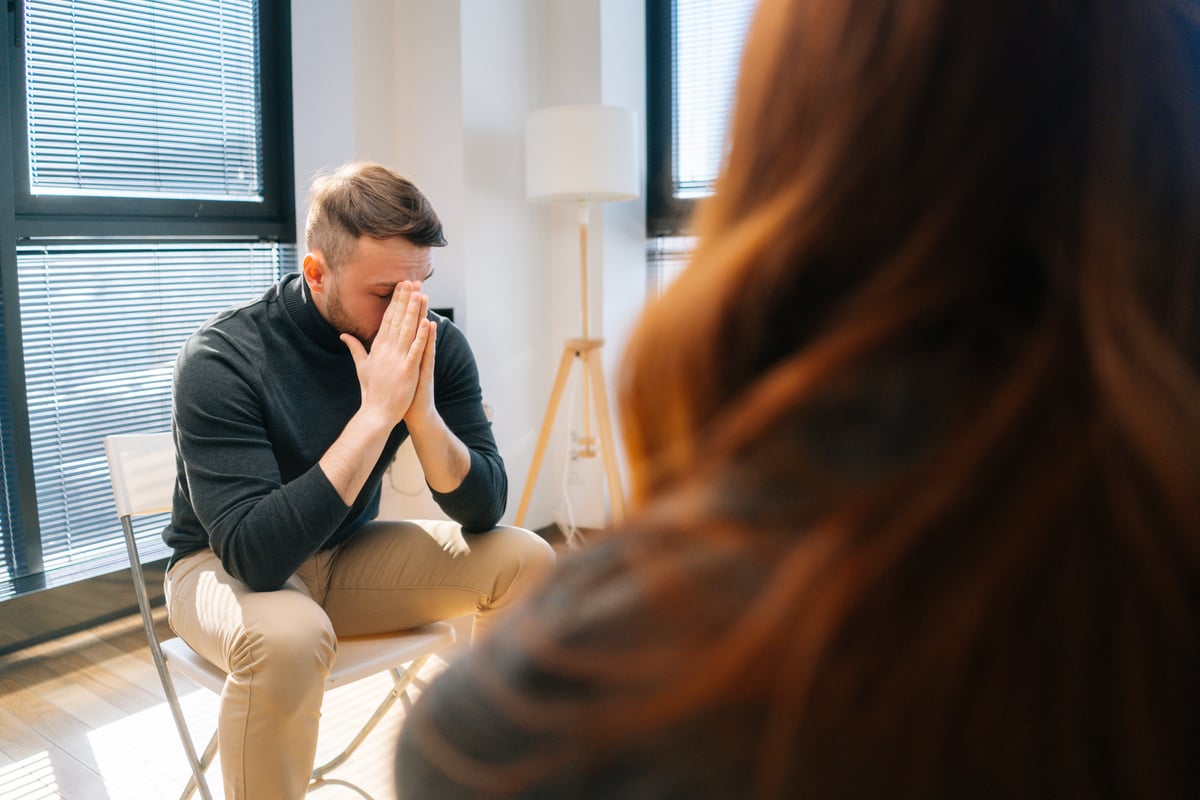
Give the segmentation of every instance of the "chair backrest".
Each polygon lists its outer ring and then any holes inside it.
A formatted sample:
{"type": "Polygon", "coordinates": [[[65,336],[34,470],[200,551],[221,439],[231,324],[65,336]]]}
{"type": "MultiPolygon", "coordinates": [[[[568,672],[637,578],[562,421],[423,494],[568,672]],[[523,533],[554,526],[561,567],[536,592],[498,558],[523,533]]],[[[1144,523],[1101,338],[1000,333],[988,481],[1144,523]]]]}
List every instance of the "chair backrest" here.
{"type": "Polygon", "coordinates": [[[105,437],[104,444],[115,503],[122,528],[130,564],[131,576],[149,642],[157,663],[162,659],[155,630],[151,606],[132,519],[137,516],[170,511],[176,474],[174,443],[170,432],[143,434],[118,434],[105,437]]]}
{"type": "MultiPolygon", "coordinates": [[[[168,669],[163,645],[157,634],[144,573],[141,566],[132,518],[171,510],[176,471],[174,442],[170,432],[109,435],[103,439],[117,513],[122,527],[129,560],[131,577],[151,654],[192,771],[192,779],[183,795],[190,798],[193,786],[198,789],[202,799],[211,800],[212,794],[204,775],[206,760],[201,760],[191,739],[174,684],[168,669]]],[[[177,639],[175,652],[185,655],[195,655],[177,639]]]]}
{"type": "Polygon", "coordinates": [[[130,564],[131,577],[149,644],[165,686],[169,683],[160,644],[155,631],[151,606],[132,521],[134,516],[170,511],[176,473],[174,443],[170,432],[143,434],[118,434],[105,437],[104,442],[113,494],[124,537],[130,564]]]}
{"type": "Polygon", "coordinates": [[[176,474],[175,451],[172,435],[168,432],[157,433],[109,435],[104,441],[113,493],[118,515],[126,517],[170,511],[176,474]]]}

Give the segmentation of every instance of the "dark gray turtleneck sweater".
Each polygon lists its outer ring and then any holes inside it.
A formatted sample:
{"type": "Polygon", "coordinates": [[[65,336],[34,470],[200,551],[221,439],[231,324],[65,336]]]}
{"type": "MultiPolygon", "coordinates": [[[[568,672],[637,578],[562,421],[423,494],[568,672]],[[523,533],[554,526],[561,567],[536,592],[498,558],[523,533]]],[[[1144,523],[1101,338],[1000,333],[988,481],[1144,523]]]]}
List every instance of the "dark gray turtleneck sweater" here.
{"type": "MultiPolygon", "coordinates": [[[[312,304],[302,277],[294,274],[282,279],[259,299],[218,313],[187,340],[175,367],[173,422],[177,453],[177,480],[172,517],[162,536],[174,551],[171,562],[210,546],[230,573],[258,592],[279,589],[308,556],[344,541],[378,513],[381,477],[408,433],[403,421],[394,430],[354,505],[347,507],[317,464],[360,405],[360,389],[351,354],[312,304]]],[[[472,467],[460,487],[448,494],[432,493],[442,510],[469,532],[487,531],[499,521],[507,503],[507,476],[485,413],[475,360],[464,335],[452,322],[431,312],[430,317],[438,324],[434,400],[442,419],[470,450],[472,467]]]]}

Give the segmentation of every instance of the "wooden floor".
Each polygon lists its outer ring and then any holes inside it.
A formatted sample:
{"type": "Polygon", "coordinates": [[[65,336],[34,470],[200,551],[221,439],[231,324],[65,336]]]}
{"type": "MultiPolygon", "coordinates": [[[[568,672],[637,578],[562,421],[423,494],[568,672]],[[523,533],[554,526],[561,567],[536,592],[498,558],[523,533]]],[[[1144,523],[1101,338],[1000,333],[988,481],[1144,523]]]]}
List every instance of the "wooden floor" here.
{"type": "MultiPolygon", "coordinates": [[[[139,617],[135,616],[0,658],[0,800],[168,800],[179,796],[190,773],[155,671],[139,617]]],[[[392,785],[392,748],[404,714],[398,703],[350,760],[331,773],[333,782],[310,793],[315,800],[396,800],[392,785]]],[[[322,720],[317,763],[336,754],[389,690],[391,678],[384,674],[327,693],[322,720]]],[[[176,685],[195,740],[201,748],[215,727],[217,699],[212,693],[182,680],[176,685]]],[[[435,655],[425,667],[420,680],[429,681],[446,663],[435,655]]],[[[208,772],[215,797],[222,797],[218,764],[208,772]]],[[[158,619],[163,635],[170,635],[162,618],[158,619]]]]}

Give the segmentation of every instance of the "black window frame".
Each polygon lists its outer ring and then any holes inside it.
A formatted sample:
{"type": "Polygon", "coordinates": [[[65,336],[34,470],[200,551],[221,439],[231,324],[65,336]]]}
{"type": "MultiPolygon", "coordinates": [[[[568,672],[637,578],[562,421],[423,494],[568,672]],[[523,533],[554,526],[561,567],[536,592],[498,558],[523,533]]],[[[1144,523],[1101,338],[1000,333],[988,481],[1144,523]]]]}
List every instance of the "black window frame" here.
{"type": "Polygon", "coordinates": [[[645,0],[646,54],[647,193],[646,204],[647,234],[648,238],[685,235],[690,232],[690,219],[697,201],[689,198],[677,198],[674,194],[675,141],[673,111],[673,90],[676,66],[674,56],[675,0],[645,0]]]}
{"type": "MultiPolygon", "coordinates": [[[[647,238],[688,237],[693,234],[692,218],[698,202],[711,192],[710,177],[697,182],[695,175],[683,182],[677,172],[681,155],[686,158],[691,154],[677,152],[678,143],[696,133],[709,133],[706,123],[697,129],[680,127],[695,125],[695,120],[676,120],[676,112],[685,113],[682,108],[677,108],[681,63],[680,48],[687,43],[687,62],[695,61],[696,30],[680,31],[681,18],[685,26],[693,12],[715,15],[729,22],[739,18],[749,24],[755,12],[756,0],[736,4],[725,0],[709,0],[681,14],[679,10],[684,0],[645,0],[646,57],[647,191],[647,238]]],[[[704,76],[716,75],[733,79],[733,84],[707,87],[733,103],[743,43],[734,62],[704,76]]],[[[695,90],[696,75],[689,73],[682,76],[689,92],[695,90]]],[[[715,52],[720,54],[725,52],[718,43],[715,52]]],[[[722,124],[729,125],[733,118],[727,117],[722,124]]],[[[731,104],[726,113],[734,113],[731,104]]]]}
{"type": "Polygon", "coordinates": [[[21,241],[56,236],[165,238],[218,236],[295,241],[292,145],[290,14],[288,0],[259,0],[260,15],[257,33],[261,71],[263,202],[47,195],[31,195],[26,130],[27,120],[23,33],[21,27],[25,0],[8,0],[4,82],[8,84],[10,117],[5,142],[14,159],[11,169],[15,199],[16,235],[21,241]]]}
{"type": "Polygon", "coordinates": [[[47,586],[42,571],[42,539],[39,524],[20,316],[17,247],[40,242],[106,243],[269,242],[293,245],[296,241],[292,105],[290,0],[259,0],[257,42],[259,50],[262,166],[262,202],[47,195],[31,195],[29,177],[23,22],[25,0],[6,0],[6,12],[0,19],[0,36],[5,52],[0,58],[0,173],[10,176],[9,186],[0,188],[0,428],[3,433],[4,482],[0,487],[0,514],[4,513],[3,497],[9,497],[7,528],[16,566],[29,574],[15,579],[17,597],[47,586]]]}

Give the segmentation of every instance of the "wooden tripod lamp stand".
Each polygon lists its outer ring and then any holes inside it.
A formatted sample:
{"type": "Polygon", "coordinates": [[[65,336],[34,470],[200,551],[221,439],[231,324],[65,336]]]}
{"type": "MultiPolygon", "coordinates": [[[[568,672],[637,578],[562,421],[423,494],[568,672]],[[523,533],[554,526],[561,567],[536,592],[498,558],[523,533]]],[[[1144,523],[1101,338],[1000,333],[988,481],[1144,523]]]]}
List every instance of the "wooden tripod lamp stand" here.
{"type": "Polygon", "coordinates": [[[588,322],[588,240],[590,211],[592,204],[628,200],[639,196],[639,177],[635,120],[633,112],[619,107],[599,105],[568,105],[540,109],[529,114],[526,121],[526,193],[530,200],[575,204],[579,210],[579,230],[581,297],[581,337],[566,340],[514,524],[523,523],[567,381],[575,364],[582,365],[583,433],[579,439],[580,457],[595,457],[597,446],[604,462],[612,519],[620,522],[624,512],[624,501],[602,365],[603,339],[590,336],[588,322]],[[592,436],[589,398],[595,411],[598,439],[592,436]]]}

